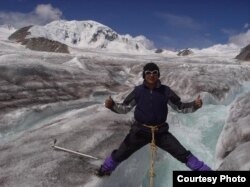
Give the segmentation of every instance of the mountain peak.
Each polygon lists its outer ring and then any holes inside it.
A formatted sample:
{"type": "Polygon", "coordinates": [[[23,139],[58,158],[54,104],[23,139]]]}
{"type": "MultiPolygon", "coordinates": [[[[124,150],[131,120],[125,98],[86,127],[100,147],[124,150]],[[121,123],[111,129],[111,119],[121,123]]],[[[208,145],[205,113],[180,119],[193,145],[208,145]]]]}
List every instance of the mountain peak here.
{"type": "Polygon", "coordinates": [[[82,48],[93,48],[106,49],[114,51],[127,52],[146,52],[149,48],[151,42],[146,37],[142,36],[133,37],[129,35],[121,35],[116,32],[109,27],[97,22],[92,20],[80,21],[74,21],[58,20],[50,23],[44,26],[34,26],[29,29],[30,35],[27,37],[31,38],[38,37],[42,37],[46,38],[50,40],[54,40],[65,44],[71,47],[82,48]]]}

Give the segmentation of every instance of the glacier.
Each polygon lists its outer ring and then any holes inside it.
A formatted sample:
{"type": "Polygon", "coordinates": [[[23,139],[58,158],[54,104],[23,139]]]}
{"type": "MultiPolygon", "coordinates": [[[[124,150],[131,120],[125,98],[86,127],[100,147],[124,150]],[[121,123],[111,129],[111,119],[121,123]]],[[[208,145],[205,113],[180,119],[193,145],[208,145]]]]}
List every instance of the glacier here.
{"type": "MultiPolygon", "coordinates": [[[[9,187],[75,186],[98,187],[149,187],[149,181],[148,173],[149,167],[149,145],[144,147],[122,163],[110,177],[100,179],[92,174],[92,170],[100,165],[105,157],[119,145],[129,130],[133,117],[132,111],[126,115],[113,113],[104,107],[103,102],[110,94],[115,101],[121,102],[134,86],[142,82],[142,68],[145,63],[153,61],[159,65],[161,72],[161,81],[171,87],[185,101],[190,101],[200,94],[204,104],[197,112],[189,114],[180,114],[170,109],[168,120],[171,132],[189,149],[214,169],[219,170],[250,170],[250,128],[249,124],[250,116],[250,63],[237,61],[234,57],[240,51],[234,46],[217,46],[213,49],[201,50],[196,50],[193,56],[181,57],[171,54],[144,54],[114,53],[96,49],[72,49],[72,54],[60,54],[31,51],[18,44],[8,41],[5,37],[1,37],[0,44],[0,109],[0,186],[9,187]],[[98,157],[101,160],[93,160],[62,152],[54,151],[52,147],[54,139],[58,139],[58,145],[98,157]],[[219,52],[219,48],[224,50],[219,52]]],[[[187,170],[186,166],[172,158],[168,153],[158,149],[155,167],[156,174],[155,181],[155,187],[172,187],[172,170],[187,170]]]]}

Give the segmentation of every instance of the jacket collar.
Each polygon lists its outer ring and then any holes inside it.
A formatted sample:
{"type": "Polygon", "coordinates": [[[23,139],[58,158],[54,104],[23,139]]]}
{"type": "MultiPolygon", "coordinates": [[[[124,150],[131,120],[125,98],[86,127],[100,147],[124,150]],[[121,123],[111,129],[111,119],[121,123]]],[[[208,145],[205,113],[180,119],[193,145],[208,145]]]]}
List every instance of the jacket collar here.
{"type": "MultiPolygon", "coordinates": [[[[156,85],[157,86],[153,89],[157,88],[160,88],[161,86],[162,85],[160,80],[158,78],[156,85]]],[[[149,88],[146,81],[144,79],[143,84],[144,86],[148,88],[149,88]]]]}

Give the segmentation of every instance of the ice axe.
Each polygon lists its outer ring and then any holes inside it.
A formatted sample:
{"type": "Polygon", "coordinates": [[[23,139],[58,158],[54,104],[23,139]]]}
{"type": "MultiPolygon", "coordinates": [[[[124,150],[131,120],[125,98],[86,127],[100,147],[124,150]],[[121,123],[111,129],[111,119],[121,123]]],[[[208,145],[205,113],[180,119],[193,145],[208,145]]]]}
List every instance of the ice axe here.
{"type": "Polygon", "coordinates": [[[54,143],[52,146],[53,149],[56,150],[62,151],[70,153],[81,156],[93,159],[98,160],[99,158],[86,154],[76,151],[71,150],[66,148],[55,145],[57,141],[57,138],[56,140],[55,138],[54,143]]]}

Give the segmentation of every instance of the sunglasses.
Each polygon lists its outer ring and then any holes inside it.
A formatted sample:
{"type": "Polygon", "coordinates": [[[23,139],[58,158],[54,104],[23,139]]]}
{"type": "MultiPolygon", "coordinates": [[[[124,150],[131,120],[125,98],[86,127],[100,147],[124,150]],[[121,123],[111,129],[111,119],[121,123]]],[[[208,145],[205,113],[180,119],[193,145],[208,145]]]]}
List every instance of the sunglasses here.
{"type": "Polygon", "coordinates": [[[151,71],[147,70],[145,71],[145,75],[158,75],[159,71],[158,73],[158,70],[155,70],[151,71]]]}

